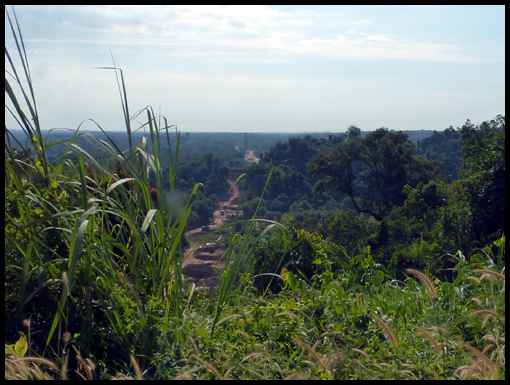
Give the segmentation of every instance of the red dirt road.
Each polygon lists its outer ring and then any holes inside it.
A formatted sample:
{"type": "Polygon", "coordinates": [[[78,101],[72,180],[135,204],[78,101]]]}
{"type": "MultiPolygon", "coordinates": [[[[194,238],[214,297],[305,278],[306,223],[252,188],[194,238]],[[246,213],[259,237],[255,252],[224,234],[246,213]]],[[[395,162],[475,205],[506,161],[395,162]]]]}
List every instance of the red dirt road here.
{"type": "Polygon", "coordinates": [[[252,162],[259,163],[260,159],[254,156],[254,150],[247,150],[245,153],[244,159],[249,162],[252,162]]]}
{"type": "MultiPolygon", "coordinates": [[[[224,267],[224,262],[218,262],[225,249],[215,248],[214,245],[221,237],[214,242],[200,245],[195,242],[190,242],[190,246],[184,258],[182,268],[189,282],[194,282],[198,288],[217,287],[220,285],[221,272],[224,267]]],[[[210,231],[218,228],[232,221],[237,208],[237,203],[240,195],[239,188],[231,179],[227,181],[232,187],[233,194],[227,202],[222,202],[221,207],[227,206],[222,216],[220,210],[215,210],[213,214],[213,220],[209,223],[210,231]]],[[[195,229],[186,233],[186,237],[192,234],[198,233],[202,233],[202,229],[195,229]]]]}
{"type": "MultiPolygon", "coordinates": [[[[183,272],[187,277],[188,282],[194,282],[198,288],[203,288],[218,287],[220,284],[221,273],[224,268],[224,261],[219,261],[225,250],[214,246],[221,237],[213,242],[205,244],[199,245],[195,242],[190,242],[190,246],[184,257],[182,266],[183,272]]],[[[240,194],[238,185],[234,185],[235,180],[229,179],[228,182],[231,187],[232,195],[227,202],[222,202],[220,207],[226,207],[222,216],[220,210],[215,210],[213,214],[213,218],[209,225],[211,230],[217,229],[233,220],[235,215],[240,194]]],[[[249,162],[257,162],[261,159],[254,157],[254,150],[247,150],[245,154],[245,160],[249,162]]],[[[186,237],[196,233],[200,233],[203,231],[199,228],[185,233],[186,237]]]]}

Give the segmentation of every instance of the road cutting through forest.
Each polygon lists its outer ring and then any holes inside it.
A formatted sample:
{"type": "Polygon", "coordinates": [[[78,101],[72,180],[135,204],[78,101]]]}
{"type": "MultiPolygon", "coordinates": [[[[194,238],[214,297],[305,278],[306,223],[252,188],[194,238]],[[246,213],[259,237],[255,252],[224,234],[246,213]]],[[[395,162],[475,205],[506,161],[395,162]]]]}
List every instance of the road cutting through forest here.
{"type": "MultiPolygon", "coordinates": [[[[198,289],[205,289],[220,286],[221,273],[226,265],[221,259],[225,249],[216,247],[216,243],[220,240],[221,237],[207,243],[198,244],[197,242],[189,242],[190,246],[185,252],[182,266],[183,272],[186,277],[188,282],[194,282],[198,289]]],[[[217,229],[233,221],[235,217],[240,194],[239,187],[235,182],[235,178],[231,177],[228,182],[231,187],[232,195],[227,202],[222,202],[219,209],[214,211],[212,220],[209,225],[209,229],[204,231],[200,228],[189,231],[185,234],[186,238],[193,234],[206,232],[217,229]]],[[[248,162],[254,162],[258,163],[260,159],[254,156],[254,150],[246,150],[244,159],[248,162]]]]}

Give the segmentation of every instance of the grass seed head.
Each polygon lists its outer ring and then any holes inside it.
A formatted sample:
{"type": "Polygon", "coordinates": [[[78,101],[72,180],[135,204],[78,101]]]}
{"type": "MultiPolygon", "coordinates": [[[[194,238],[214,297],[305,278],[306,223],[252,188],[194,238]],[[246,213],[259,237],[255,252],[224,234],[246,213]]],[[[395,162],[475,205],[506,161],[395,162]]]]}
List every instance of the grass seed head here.
{"type": "Polygon", "coordinates": [[[437,294],[435,290],[434,286],[432,282],[424,273],[414,269],[406,269],[406,272],[415,276],[424,284],[426,285],[432,297],[435,298],[437,297],[437,294]]]}
{"type": "Polygon", "coordinates": [[[372,315],[377,322],[384,330],[392,347],[396,348],[398,345],[395,337],[391,330],[388,326],[381,318],[374,314],[372,315]]]}
{"type": "Polygon", "coordinates": [[[289,312],[282,312],[274,315],[277,317],[280,317],[287,316],[295,320],[299,319],[298,318],[298,316],[293,313],[289,312]]]}
{"type": "Polygon", "coordinates": [[[492,316],[496,318],[500,318],[497,313],[491,310],[483,309],[481,309],[469,314],[469,316],[473,316],[481,314],[487,314],[492,316]]]}
{"type": "Polygon", "coordinates": [[[438,354],[442,355],[443,351],[440,345],[429,332],[422,328],[418,326],[415,327],[421,332],[419,333],[421,333],[431,341],[438,354]]]}
{"type": "Polygon", "coordinates": [[[135,356],[130,355],[131,362],[133,366],[137,380],[141,380],[145,379],[143,377],[139,366],[138,363],[134,357],[135,356]]]}
{"type": "Polygon", "coordinates": [[[310,353],[317,363],[321,368],[322,369],[327,369],[325,364],[323,360],[319,354],[311,347],[304,342],[304,341],[299,338],[294,338],[294,341],[297,343],[309,353],[310,353]]]}
{"type": "MultiPolygon", "coordinates": [[[[484,373],[485,378],[497,379],[499,376],[498,370],[495,364],[486,357],[484,353],[479,351],[479,350],[468,344],[464,344],[464,348],[475,354],[478,358],[477,362],[479,363],[479,367],[484,373]],[[481,364],[481,363],[485,363],[491,370],[493,374],[493,376],[489,377],[487,373],[486,373],[481,364]]],[[[468,356],[468,358],[472,362],[476,360],[472,361],[471,357],[468,356]]]]}
{"type": "Polygon", "coordinates": [[[484,275],[482,277],[486,274],[491,276],[496,277],[500,279],[505,280],[505,276],[502,274],[498,272],[493,271],[488,269],[481,269],[477,270],[474,270],[475,273],[479,273],[484,275]]]}
{"type": "Polygon", "coordinates": [[[354,348],[351,349],[351,350],[357,353],[365,358],[368,358],[368,354],[364,351],[360,349],[354,348]]]}

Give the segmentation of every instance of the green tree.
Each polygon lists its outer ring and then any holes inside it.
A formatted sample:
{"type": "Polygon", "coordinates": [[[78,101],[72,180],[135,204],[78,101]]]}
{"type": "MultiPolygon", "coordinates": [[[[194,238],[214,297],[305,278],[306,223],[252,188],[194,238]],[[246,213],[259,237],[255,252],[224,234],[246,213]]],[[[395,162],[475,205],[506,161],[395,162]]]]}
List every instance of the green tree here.
{"type": "Polygon", "coordinates": [[[461,183],[466,190],[470,200],[470,207],[472,212],[474,237],[479,240],[497,232],[504,232],[505,228],[505,117],[498,115],[493,121],[483,123],[479,126],[473,126],[469,120],[461,129],[462,137],[462,151],[465,157],[465,163],[460,175],[461,183]]]}
{"type": "Polygon", "coordinates": [[[318,231],[328,240],[340,246],[345,248],[349,255],[353,255],[360,252],[362,247],[362,240],[370,235],[370,230],[369,221],[364,217],[356,215],[354,211],[350,210],[346,210],[338,213],[338,214],[329,216],[324,219],[324,223],[318,227],[318,231]]]}
{"type": "Polygon", "coordinates": [[[208,202],[200,190],[197,195],[197,198],[193,205],[193,211],[197,214],[198,218],[201,223],[208,223],[210,218],[212,217],[211,211],[207,203],[208,202]]]}
{"type": "Polygon", "coordinates": [[[361,135],[361,129],[357,127],[353,126],[350,126],[347,131],[349,140],[350,139],[356,137],[360,137],[361,135]]]}
{"type": "Polygon", "coordinates": [[[314,176],[325,174],[325,178],[318,181],[314,187],[316,193],[321,193],[332,187],[339,191],[348,195],[358,213],[366,213],[381,221],[391,210],[395,206],[401,206],[407,197],[403,190],[405,185],[415,186],[421,181],[426,182],[440,172],[439,163],[427,161],[426,159],[413,156],[414,145],[403,132],[391,132],[386,128],[381,128],[370,133],[363,138],[356,136],[339,145],[327,155],[320,153],[308,162],[308,171],[314,176]]]}

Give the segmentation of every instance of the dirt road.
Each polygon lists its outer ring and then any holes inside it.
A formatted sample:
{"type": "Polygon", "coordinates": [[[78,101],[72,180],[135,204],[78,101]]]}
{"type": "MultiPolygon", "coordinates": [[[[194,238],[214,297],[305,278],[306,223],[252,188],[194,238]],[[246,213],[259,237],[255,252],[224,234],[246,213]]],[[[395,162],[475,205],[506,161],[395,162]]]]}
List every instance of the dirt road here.
{"type": "MultiPolygon", "coordinates": [[[[225,249],[215,247],[215,243],[222,237],[220,237],[213,242],[199,245],[195,242],[190,242],[190,246],[185,255],[182,266],[183,272],[187,277],[188,282],[194,282],[198,288],[217,287],[220,285],[221,272],[224,268],[224,261],[219,261],[225,249]]],[[[234,185],[234,180],[227,180],[232,187],[232,195],[228,201],[221,203],[220,209],[214,211],[212,220],[209,225],[207,232],[218,228],[232,221],[236,212],[240,193],[238,185],[234,185]]],[[[186,237],[196,233],[207,233],[199,228],[186,233],[186,237]]]]}
{"type": "Polygon", "coordinates": [[[255,157],[254,152],[254,150],[247,150],[245,153],[244,158],[246,161],[251,162],[259,163],[260,159],[260,158],[255,157]]]}
{"type": "MultiPolygon", "coordinates": [[[[194,282],[199,290],[219,286],[221,274],[224,268],[224,261],[219,261],[225,250],[214,245],[220,240],[218,238],[213,242],[199,245],[195,242],[190,242],[190,246],[185,254],[182,266],[183,272],[187,277],[188,282],[194,282]]],[[[205,234],[210,231],[217,229],[224,225],[229,223],[234,220],[237,209],[240,193],[238,185],[234,185],[235,180],[231,179],[227,180],[231,187],[232,195],[227,202],[222,202],[219,209],[214,211],[212,220],[209,225],[209,230],[203,231],[201,228],[189,231],[185,234],[187,238],[192,234],[201,233],[205,234]]],[[[245,160],[249,162],[258,162],[260,160],[254,156],[254,150],[248,150],[245,154],[245,160]]]]}

